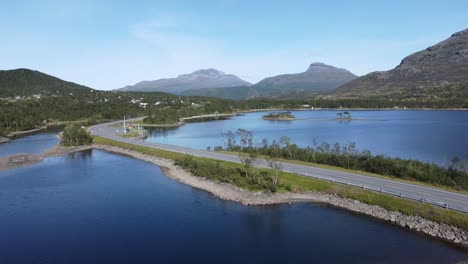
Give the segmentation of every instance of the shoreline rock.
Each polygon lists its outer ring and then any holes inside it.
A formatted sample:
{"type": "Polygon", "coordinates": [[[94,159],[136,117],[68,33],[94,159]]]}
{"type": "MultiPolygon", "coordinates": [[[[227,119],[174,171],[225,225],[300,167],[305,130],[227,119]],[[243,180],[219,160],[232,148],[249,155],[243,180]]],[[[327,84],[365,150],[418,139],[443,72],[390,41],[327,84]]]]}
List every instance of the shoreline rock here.
{"type": "Polygon", "coordinates": [[[30,134],[31,134],[47,129],[47,126],[44,126],[40,127],[28,130],[19,131],[11,132],[8,136],[8,138],[15,138],[20,136],[24,136],[30,134]]]}
{"type": "Polygon", "coordinates": [[[10,141],[10,139],[5,137],[1,137],[0,135],[0,145],[1,143],[5,143],[9,141],[10,141]]]}
{"type": "Polygon", "coordinates": [[[298,202],[309,202],[322,203],[347,210],[356,213],[369,216],[405,228],[466,247],[468,247],[468,231],[458,227],[442,223],[438,223],[418,216],[412,216],[403,214],[397,211],[390,211],[376,205],[371,205],[355,200],[340,197],[336,195],[317,192],[291,193],[273,193],[251,192],[227,183],[216,182],[202,177],[197,177],[175,165],[172,160],[157,157],[118,147],[94,144],[94,145],[67,148],[58,146],[40,155],[20,154],[4,158],[0,158],[0,171],[35,164],[47,157],[58,156],[89,149],[97,149],[113,153],[124,155],[152,163],[160,167],[166,176],[172,179],[195,188],[206,191],[221,199],[240,203],[247,206],[269,205],[298,202]]]}
{"type": "Polygon", "coordinates": [[[340,197],[336,195],[316,192],[296,193],[266,193],[258,192],[254,193],[226,183],[215,182],[205,178],[197,177],[179,167],[174,165],[173,161],[143,154],[133,151],[116,147],[98,145],[94,145],[94,148],[114,153],[121,154],[146,161],[160,166],[167,177],[188,185],[192,187],[207,191],[221,199],[240,203],[247,206],[279,204],[297,202],[315,202],[324,203],[353,212],[369,216],[415,231],[460,245],[468,247],[468,231],[458,227],[436,222],[417,216],[411,216],[403,214],[397,211],[390,211],[379,206],[366,204],[359,201],[340,197]]]}
{"type": "Polygon", "coordinates": [[[44,159],[48,157],[52,157],[61,156],[71,153],[81,151],[92,149],[93,147],[92,145],[75,147],[65,147],[58,145],[48,150],[41,154],[35,154],[21,153],[1,158],[0,159],[0,172],[6,170],[28,166],[33,165],[40,162],[44,159]]]}
{"type": "Polygon", "coordinates": [[[276,121],[293,121],[297,119],[293,117],[292,117],[262,117],[263,120],[276,121]]]}

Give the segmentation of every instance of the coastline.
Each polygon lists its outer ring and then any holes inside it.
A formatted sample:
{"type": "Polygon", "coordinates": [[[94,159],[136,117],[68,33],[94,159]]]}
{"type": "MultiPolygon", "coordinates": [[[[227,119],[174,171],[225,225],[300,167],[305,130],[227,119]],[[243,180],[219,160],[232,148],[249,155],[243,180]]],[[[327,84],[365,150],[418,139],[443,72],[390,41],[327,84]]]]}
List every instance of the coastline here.
{"type": "Polygon", "coordinates": [[[168,128],[179,127],[185,124],[185,122],[176,122],[178,123],[168,124],[152,124],[140,123],[139,122],[140,126],[145,127],[164,128],[168,128]]]}
{"type": "MultiPolygon", "coordinates": [[[[245,113],[262,112],[283,110],[296,111],[312,111],[331,110],[342,111],[346,110],[353,111],[468,111],[468,108],[401,108],[266,108],[262,109],[238,110],[228,114],[211,114],[181,118],[181,120],[187,120],[208,117],[230,117],[245,113]]],[[[8,141],[10,137],[13,138],[30,134],[38,132],[46,129],[50,126],[48,125],[29,130],[21,131],[14,131],[7,135],[7,141],[2,141],[0,136],[0,144],[8,141]]],[[[144,127],[167,128],[172,128],[179,127],[187,123],[183,121],[179,121],[179,122],[171,124],[150,124],[140,123],[140,125],[144,127]]],[[[67,121],[58,122],[52,124],[54,125],[60,125],[69,122],[67,121]]],[[[281,121],[292,121],[290,120],[278,120],[281,121]]],[[[291,119],[294,120],[303,120],[301,119],[291,119]]]]}
{"type": "Polygon", "coordinates": [[[252,192],[243,189],[230,184],[217,182],[201,177],[197,177],[175,165],[172,160],[157,157],[144,154],[131,150],[105,145],[93,145],[93,148],[128,156],[152,163],[161,167],[166,176],[177,181],[195,188],[209,192],[215,197],[225,200],[236,202],[247,206],[258,205],[268,205],[298,202],[313,202],[324,203],[356,213],[365,215],[388,222],[392,224],[460,245],[468,248],[468,231],[458,227],[432,221],[423,218],[419,216],[409,216],[396,211],[390,211],[376,205],[370,205],[354,200],[340,197],[336,195],[317,192],[313,192],[295,193],[291,192],[283,193],[274,193],[252,192]]]}
{"type": "Polygon", "coordinates": [[[236,113],[230,113],[228,114],[210,114],[195,116],[180,118],[179,122],[170,124],[154,124],[138,123],[143,127],[166,128],[172,128],[179,127],[189,122],[187,121],[205,118],[232,117],[236,115],[236,113]]]}
{"type": "Polygon", "coordinates": [[[344,108],[266,108],[262,109],[240,110],[234,113],[244,113],[259,112],[276,111],[280,110],[299,111],[313,111],[330,110],[343,111],[347,110],[354,111],[468,111],[468,108],[348,108],[342,107],[344,108]]]}
{"type": "Polygon", "coordinates": [[[42,127],[31,129],[30,130],[18,131],[12,132],[7,135],[8,138],[13,138],[30,134],[38,132],[44,130],[48,128],[48,126],[42,126],[42,127]]]}
{"type": "Polygon", "coordinates": [[[63,156],[64,155],[76,152],[92,149],[93,147],[92,145],[73,147],[65,147],[57,145],[52,148],[48,150],[41,154],[34,154],[22,153],[11,155],[6,157],[0,158],[0,172],[2,171],[33,165],[42,161],[46,158],[51,157],[63,156]]]}
{"type": "Polygon", "coordinates": [[[195,119],[206,118],[210,118],[227,117],[231,117],[236,115],[235,111],[234,113],[220,114],[210,114],[195,116],[185,117],[180,119],[182,122],[191,120],[195,119]]]}
{"type": "Polygon", "coordinates": [[[4,137],[0,136],[0,144],[3,143],[5,143],[11,140],[11,139],[4,137]]]}
{"type": "Polygon", "coordinates": [[[280,118],[272,117],[262,117],[263,120],[274,121],[293,121],[298,119],[295,118],[286,118],[278,117],[280,118]]]}
{"type": "Polygon", "coordinates": [[[39,155],[19,154],[0,159],[0,171],[10,169],[31,165],[40,162],[46,157],[60,156],[75,152],[93,149],[97,149],[138,159],[155,164],[163,170],[165,176],[189,186],[209,192],[215,197],[225,200],[236,202],[247,206],[280,204],[298,202],[307,202],[322,203],[347,210],[351,212],[360,214],[379,219],[398,226],[466,247],[468,247],[468,231],[458,227],[425,219],[419,216],[412,216],[403,214],[397,211],[390,211],[376,205],[371,205],[355,200],[340,197],[336,195],[317,192],[310,192],[298,193],[294,192],[280,193],[272,193],[254,192],[248,191],[230,184],[217,182],[201,177],[197,177],[175,165],[172,160],[144,154],[131,150],[113,146],[93,144],[93,145],[74,147],[67,147],[57,146],[39,155]]]}

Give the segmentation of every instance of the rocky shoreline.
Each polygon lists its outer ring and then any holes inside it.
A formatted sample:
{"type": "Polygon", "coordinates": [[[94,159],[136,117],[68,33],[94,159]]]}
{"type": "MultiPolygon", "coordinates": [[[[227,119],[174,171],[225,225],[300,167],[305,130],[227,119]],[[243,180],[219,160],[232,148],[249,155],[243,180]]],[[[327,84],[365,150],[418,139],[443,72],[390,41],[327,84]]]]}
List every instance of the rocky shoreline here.
{"type": "Polygon", "coordinates": [[[297,119],[293,117],[292,117],[262,117],[263,120],[276,121],[293,121],[297,119]]]}
{"type": "Polygon", "coordinates": [[[171,160],[143,154],[138,152],[122,148],[104,145],[91,145],[89,146],[67,148],[58,146],[40,155],[19,154],[5,158],[0,158],[0,171],[13,168],[34,164],[39,162],[46,157],[53,156],[58,156],[89,149],[98,149],[114,153],[128,156],[152,163],[161,167],[167,177],[196,188],[207,191],[220,199],[232,201],[240,203],[244,205],[266,205],[297,202],[316,202],[323,203],[348,210],[357,213],[370,216],[412,230],[426,234],[426,235],[468,247],[468,231],[458,227],[436,222],[417,216],[409,216],[396,211],[389,211],[379,206],[366,204],[358,201],[340,197],[336,195],[316,192],[294,193],[274,193],[251,192],[226,183],[215,182],[205,178],[197,177],[177,166],[171,160]]]}
{"type": "Polygon", "coordinates": [[[0,145],[1,143],[5,143],[9,141],[10,141],[10,139],[5,137],[1,137],[0,135],[0,145]]]}
{"type": "Polygon", "coordinates": [[[30,134],[34,133],[47,129],[48,126],[43,126],[41,127],[28,130],[20,131],[11,132],[8,136],[8,138],[13,138],[30,134]]]}
{"type": "Polygon", "coordinates": [[[195,116],[180,118],[180,119],[177,123],[167,124],[154,124],[140,123],[140,125],[144,127],[163,128],[173,128],[182,126],[193,121],[194,120],[208,118],[225,118],[232,117],[236,115],[236,113],[231,113],[229,114],[211,114],[195,116]]]}
{"type": "Polygon", "coordinates": [[[49,157],[60,156],[75,152],[92,149],[94,147],[91,145],[88,146],[70,147],[57,146],[41,154],[34,155],[34,154],[21,153],[13,155],[6,157],[0,158],[0,172],[6,170],[32,165],[41,162],[45,158],[49,157]]]}
{"type": "Polygon", "coordinates": [[[389,211],[379,206],[366,204],[358,201],[344,198],[335,195],[316,192],[296,193],[279,193],[275,194],[258,192],[256,193],[245,190],[229,184],[216,182],[203,178],[197,177],[177,166],[175,166],[172,160],[164,159],[121,148],[101,145],[95,145],[94,148],[129,156],[149,162],[162,167],[165,175],[180,182],[209,192],[220,199],[232,201],[240,203],[244,205],[266,205],[297,202],[317,202],[324,203],[358,213],[374,217],[408,229],[423,233],[433,237],[441,239],[468,247],[468,231],[458,227],[436,222],[417,216],[408,216],[396,211],[389,211]]]}

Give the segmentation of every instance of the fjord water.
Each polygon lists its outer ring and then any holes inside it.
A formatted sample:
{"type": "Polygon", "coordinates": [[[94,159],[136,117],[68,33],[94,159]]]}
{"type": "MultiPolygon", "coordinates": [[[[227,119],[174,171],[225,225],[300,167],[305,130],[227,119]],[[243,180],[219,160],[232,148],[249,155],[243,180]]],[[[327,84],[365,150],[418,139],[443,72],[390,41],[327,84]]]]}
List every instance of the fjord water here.
{"type": "Polygon", "coordinates": [[[317,110],[313,111],[292,111],[298,120],[292,121],[268,121],[261,118],[266,112],[259,112],[249,113],[226,120],[214,121],[202,123],[189,123],[177,128],[167,129],[152,129],[148,141],[185,146],[201,149],[222,145],[221,132],[241,128],[253,131],[254,137],[258,143],[264,138],[271,140],[286,136],[290,137],[292,142],[304,147],[313,145],[314,138],[317,143],[326,142],[332,145],[336,142],[343,144],[354,142],[359,150],[369,149],[373,154],[384,154],[389,156],[416,159],[437,163],[443,165],[449,164],[452,158],[456,156],[463,158],[468,154],[468,111],[417,111],[413,110],[367,111],[349,111],[355,120],[347,121],[330,120],[336,118],[339,111],[317,110]]]}
{"type": "Polygon", "coordinates": [[[12,140],[5,143],[0,144],[0,158],[5,157],[12,155],[21,153],[34,154],[38,154],[42,153],[46,150],[51,148],[56,145],[59,141],[55,133],[51,132],[41,133],[29,135],[12,140]]]}
{"type": "Polygon", "coordinates": [[[301,204],[270,206],[244,206],[215,198],[210,194],[179,183],[164,176],[158,166],[127,157],[94,150],[61,157],[48,158],[36,165],[0,172],[0,263],[246,263],[355,263],[452,263],[468,258],[468,253],[460,248],[366,217],[353,214],[343,210],[316,204],[301,204]]]}

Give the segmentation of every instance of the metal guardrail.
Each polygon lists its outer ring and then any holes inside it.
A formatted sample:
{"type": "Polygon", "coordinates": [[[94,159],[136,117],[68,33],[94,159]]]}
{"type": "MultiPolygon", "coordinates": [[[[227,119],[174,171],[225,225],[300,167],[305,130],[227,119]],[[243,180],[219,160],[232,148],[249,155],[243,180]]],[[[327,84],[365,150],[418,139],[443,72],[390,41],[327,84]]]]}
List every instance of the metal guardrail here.
{"type": "Polygon", "coordinates": [[[377,192],[394,196],[401,198],[404,198],[423,203],[431,204],[442,208],[449,209],[460,212],[468,214],[468,208],[463,208],[458,206],[454,206],[449,204],[436,201],[422,197],[418,197],[404,194],[405,193],[398,193],[387,190],[383,188],[377,188],[369,186],[362,184],[355,184],[351,182],[341,180],[328,177],[323,177],[316,175],[312,175],[301,173],[297,173],[289,171],[285,171],[287,172],[317,179],[324,180],[332,182],[360,188],[377,192]]]}

